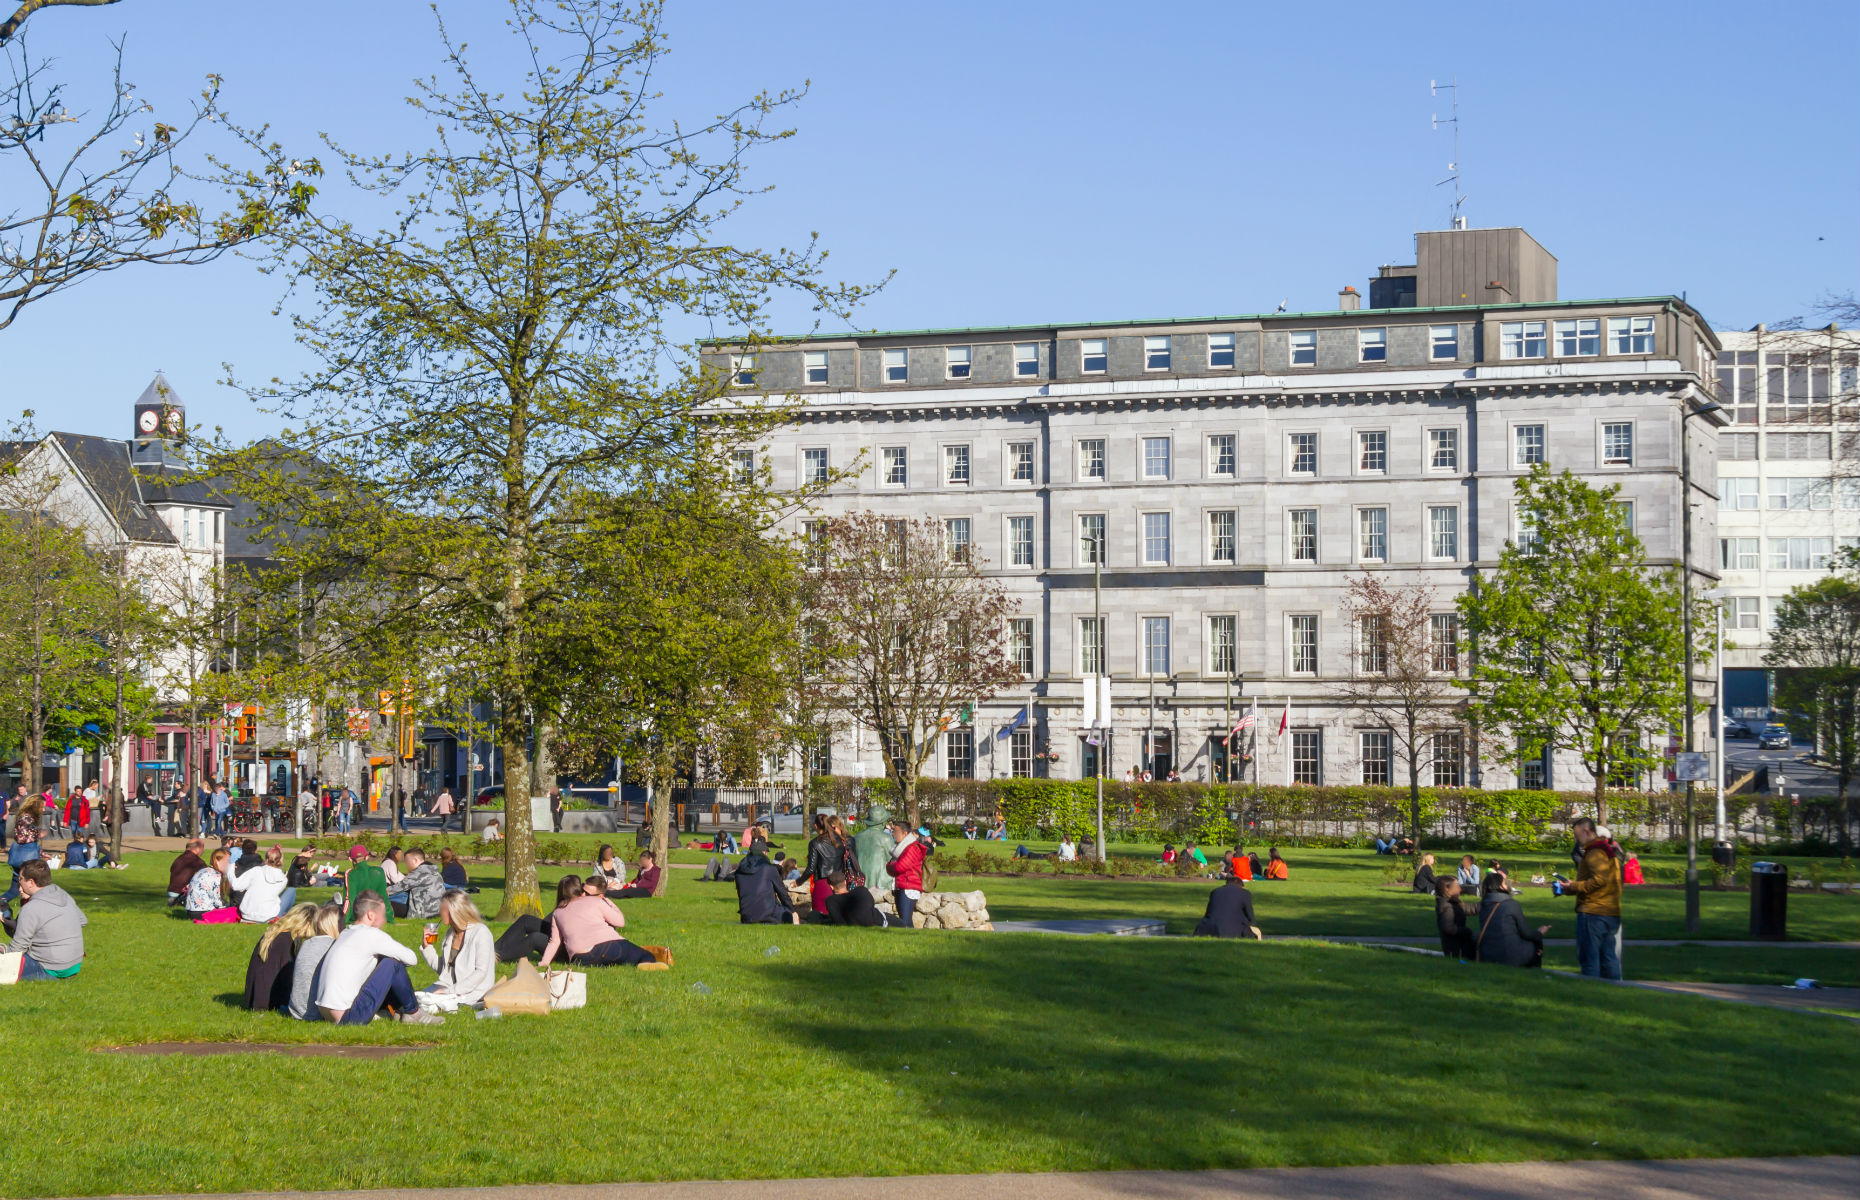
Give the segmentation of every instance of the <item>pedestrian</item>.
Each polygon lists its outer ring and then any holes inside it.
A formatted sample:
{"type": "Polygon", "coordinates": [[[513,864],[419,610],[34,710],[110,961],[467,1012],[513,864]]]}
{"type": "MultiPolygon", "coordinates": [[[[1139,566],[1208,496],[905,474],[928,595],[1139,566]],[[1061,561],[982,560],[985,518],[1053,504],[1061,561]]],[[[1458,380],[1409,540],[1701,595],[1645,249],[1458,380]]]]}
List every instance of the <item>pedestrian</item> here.
{"type": "Polygon", "coordinates": [[[798,881],[810,884],[810,899],[813,910],[822,917],[827,915],[827,898],[834,893],[829,880],[833,874],[858,870],[852,854],[851,843],[838,816],[817,813],[814,817],[815,836],[809,843],[805,869],[798,881]]]}
{"type": "Polygon", "coordinates": [[[197,833],[206,834],[213,833],[211,818],[212,792],[209,780],[203,779],[198,786],[195,799],[198,815],[197,833]]]}
{"type": "Polygon", "coordinates": [[[1578,858],[1575,882],[1558,890],[1576,896],[1576,942],[1581,975],[1616,980],[1623,978],[1618,944],[1621,931],[1621,850],[1604,827],[1598,827],[1591,817],[1578,818],[1572,825],[1578,858]]]}
{"type": "Polygon", "coordinates": [[[548,795],[549,799],[549,809],[553,832],[560,833],[562,829],[563,800],[560,788],[551,788],[548,795]]]}
{"type": "Polygon", "coordinates": [[[308,829],[314,828],[317,818],[317,795],[307,780],[303,785],[297,798],[297,802],[299,815],[297,819],[308,829]]]}
{"type": "Polygon", "coordinates": [[[210,799],[210,805],[216,833],[224,834],[227,830],[228,818],[232,808],[231,797],[225,785],[221,784],[214,791],[210,799]]]}
{"type": "Polygon", "coordinates": [[[341,790],[336,802],[337,829],[340,834],[347,835],[350,831],[353,810],[356,804],[356,795],[352,789],[345,785],[341,790]]]}
{"type": "Polygon", "coordinates": [[[440,818],[439,831],[443,835],[447,830],[455,806],[449,787],[443,787],[432,803],[431,812],[440,818]]]}

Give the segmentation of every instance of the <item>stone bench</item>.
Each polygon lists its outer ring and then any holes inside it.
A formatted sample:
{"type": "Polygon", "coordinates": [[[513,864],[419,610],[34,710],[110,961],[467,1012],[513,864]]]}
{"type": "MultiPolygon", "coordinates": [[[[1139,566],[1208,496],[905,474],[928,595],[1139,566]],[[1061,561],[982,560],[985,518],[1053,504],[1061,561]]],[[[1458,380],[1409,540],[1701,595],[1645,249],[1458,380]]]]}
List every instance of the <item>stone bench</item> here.
{"type": "MultiPolygon", "coordinates": [[[[969,892],[925,892],[918,899],[911,924],[916,928],[989,931],[993,929],[984,893],[977,890],[969,892]]],[[[898,917],[894,894],[891,890],[876,891],[872,892],[876,907],[894,921],[898,917]]]]}

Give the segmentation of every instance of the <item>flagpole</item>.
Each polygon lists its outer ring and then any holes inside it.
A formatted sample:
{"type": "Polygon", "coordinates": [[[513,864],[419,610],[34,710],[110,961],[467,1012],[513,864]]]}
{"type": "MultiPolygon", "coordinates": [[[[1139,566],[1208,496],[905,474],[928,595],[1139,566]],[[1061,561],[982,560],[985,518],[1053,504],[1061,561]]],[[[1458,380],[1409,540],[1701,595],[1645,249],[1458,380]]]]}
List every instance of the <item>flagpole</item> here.
{"type": "MultiPolygon", "coordinates": [[[[1104,770],[1109,741],[1108,730],[1110,724],[1108,706],[1101,704],[1099,741],[1096,757],[1096,844],[1098,860],[1101,864],[1106,862],[1103,792],[1104,770]]],[[[1094,541],[1094,638],[1097,648],[1099,675],[1108,679],[1108,653],[1101,615],[1101,571],[1104,554],[1104,538],[1102,532],[1094,541]]],[[[1086,680],[1088,687],[1099,687],[1097,676],[1086,680]]],[[[1100,699],[1108,699],[1108,686],[1102,692],[1100,699]]]]}
{"type": "Polygon", "coordinates": [[[1291,703],[1291,698],[1288,694],[1281,729],[1281,740],[1285,763],[1285,783],[1288,788],[1293,785],[1293,757],[1290,745],[1286,741],[1291,735],[1289,724],[1289,718],[1291,703]]]}

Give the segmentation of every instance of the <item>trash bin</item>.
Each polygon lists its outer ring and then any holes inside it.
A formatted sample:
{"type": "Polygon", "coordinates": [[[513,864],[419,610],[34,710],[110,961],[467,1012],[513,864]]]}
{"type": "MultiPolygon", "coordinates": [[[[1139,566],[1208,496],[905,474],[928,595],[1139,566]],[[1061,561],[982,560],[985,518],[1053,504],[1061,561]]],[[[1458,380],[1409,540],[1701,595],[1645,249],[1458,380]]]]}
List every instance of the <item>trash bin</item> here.
{"type": "Polygon", "coordinates": [[[1779,864],[1768,862],[1758,862],[1752,865],[1750,893],[1751,900],[1750,931],[1752,937],[1777,940],[1786,938],[1786,905],[1788,878],[1787,869],[1779,864]]]}
{"type": "Polygon", "coordinates": [[[1731,843],[1722,841],[1715,844],[1711,853],[1712,862],[1727,872],[1734,869],[1736,858],[1736,847],[1731,843]]]}

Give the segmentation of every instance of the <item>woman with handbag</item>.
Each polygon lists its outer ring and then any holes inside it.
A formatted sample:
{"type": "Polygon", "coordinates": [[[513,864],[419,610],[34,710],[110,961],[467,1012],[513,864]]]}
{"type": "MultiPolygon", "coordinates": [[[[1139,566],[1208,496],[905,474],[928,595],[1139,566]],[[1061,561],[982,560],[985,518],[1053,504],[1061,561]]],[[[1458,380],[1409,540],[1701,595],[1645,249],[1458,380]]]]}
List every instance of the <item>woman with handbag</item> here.
{"type": "Polygon", "coordinates": [[[816,814],[814,820],[815,837],[809,842],[806,868],[797,882],[810,884],[810,900],[814,911],[821,916],[827,916],[827,899],[834,893],[829,880],[831,874],[850,870],[851,848],[839,816],[816,814]]]}

